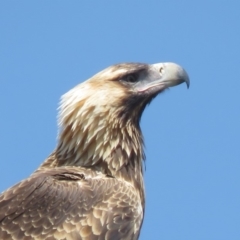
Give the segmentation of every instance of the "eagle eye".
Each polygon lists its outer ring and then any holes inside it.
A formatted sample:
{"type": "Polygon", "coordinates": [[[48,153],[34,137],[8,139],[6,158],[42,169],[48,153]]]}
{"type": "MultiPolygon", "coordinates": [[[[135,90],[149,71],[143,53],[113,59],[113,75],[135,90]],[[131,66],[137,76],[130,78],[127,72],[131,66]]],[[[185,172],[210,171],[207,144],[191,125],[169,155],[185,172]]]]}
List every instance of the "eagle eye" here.
{"type": "Polygon", "coordinates": [[[138,80],[138,78],[136,74],[130,74],[126,75],[122,80],[125,82],[130,83],[136,83],[138,80]]]}

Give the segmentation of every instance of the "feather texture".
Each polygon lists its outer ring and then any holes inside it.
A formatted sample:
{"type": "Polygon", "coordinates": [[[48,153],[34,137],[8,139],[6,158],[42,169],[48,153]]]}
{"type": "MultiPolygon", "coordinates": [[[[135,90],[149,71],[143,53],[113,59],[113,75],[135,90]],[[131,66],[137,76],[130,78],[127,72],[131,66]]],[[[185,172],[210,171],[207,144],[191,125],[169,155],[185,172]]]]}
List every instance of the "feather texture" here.
{"type": "Polygon", "coordinates": [[[143,139],[139,124],[142,113],[146,105],[159,93],[170,86],[189,81],[185,71],[175,64],[159,64],[151,65],[135,63],[124,63],[107,68],[71,90],[62,97],[59,110],[59,131],[57,147],[53,152],[31,176],[5,191],[0,196],[0,239],[11,240],[28,240],[32,239],[57,240],[133,240],[138,239],[144,215],[145,201],[142,161],[145,157],[143,149],[143,139]],[[161,70],[165,66],[167,77],[162,76],[161,70]]]}

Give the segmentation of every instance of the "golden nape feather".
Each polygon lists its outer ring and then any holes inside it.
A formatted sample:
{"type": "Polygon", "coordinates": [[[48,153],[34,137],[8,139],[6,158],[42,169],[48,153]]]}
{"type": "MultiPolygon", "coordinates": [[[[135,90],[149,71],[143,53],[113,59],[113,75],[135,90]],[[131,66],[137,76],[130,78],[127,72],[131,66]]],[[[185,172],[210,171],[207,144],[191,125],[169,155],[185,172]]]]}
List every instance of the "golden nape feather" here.
{"type": "Polygon", "coordinates": [[[184,82],[189,86],[189,77],[183,68],[173,63],[160,63],[151,65],[139,63],[124,63],[111,66],[78,85],[62,96],[59,111],[59,133],[57,147],[53,152],[31,176],[5,191],[0,196],[0,239],[19,240],[41,239],[50,240],[56,239],[69,240],[106,240],[110,239],[119,240],[138,239],[144,215],[145,201],[142,160],[144,160],[143,139],[139,123],[145,107],[153,98],[166,89],[184,82]]]}

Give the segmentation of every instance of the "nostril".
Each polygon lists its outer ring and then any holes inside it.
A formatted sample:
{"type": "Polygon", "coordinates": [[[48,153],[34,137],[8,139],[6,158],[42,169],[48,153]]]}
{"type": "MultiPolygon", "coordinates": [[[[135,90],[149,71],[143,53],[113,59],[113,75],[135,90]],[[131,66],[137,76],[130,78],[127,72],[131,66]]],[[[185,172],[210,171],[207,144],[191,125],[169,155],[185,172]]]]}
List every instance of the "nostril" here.
{"type": "Polygon", "coordinates": [[[162,75],[164,70],[163,68],[164,67],[160,67],[159,71],[162,75]]]}

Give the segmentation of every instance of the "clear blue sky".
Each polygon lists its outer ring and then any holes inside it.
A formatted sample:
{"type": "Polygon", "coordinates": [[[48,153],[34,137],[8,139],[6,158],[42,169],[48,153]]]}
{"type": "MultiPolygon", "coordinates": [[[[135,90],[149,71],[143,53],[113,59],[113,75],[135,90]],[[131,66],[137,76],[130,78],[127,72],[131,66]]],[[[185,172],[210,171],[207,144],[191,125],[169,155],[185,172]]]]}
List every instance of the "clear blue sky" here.
{"type": "Polygon", "coordinates": [[[145,138],[147,159],[145,177],[147,202],[145,218],[140,240],[158,239],[171,240],[240,240],[240,51],[240,1],[216,1],[169,0],[141,1],[51,1],[0,1],[0,8],[0,125],[0,149],[1,153],[0,166],[0,192],[24,178],[28,177],[55,148],[57,131],[56,117],[58,102],[61,95],[79,83],[106,67],[115,63],[129,61],[152,63],[170,61],[180,63],[188,72],[192,82],[189,90],[183,85],[171,89],[156,98],[145,111],[141,124],[145,138]]]}

